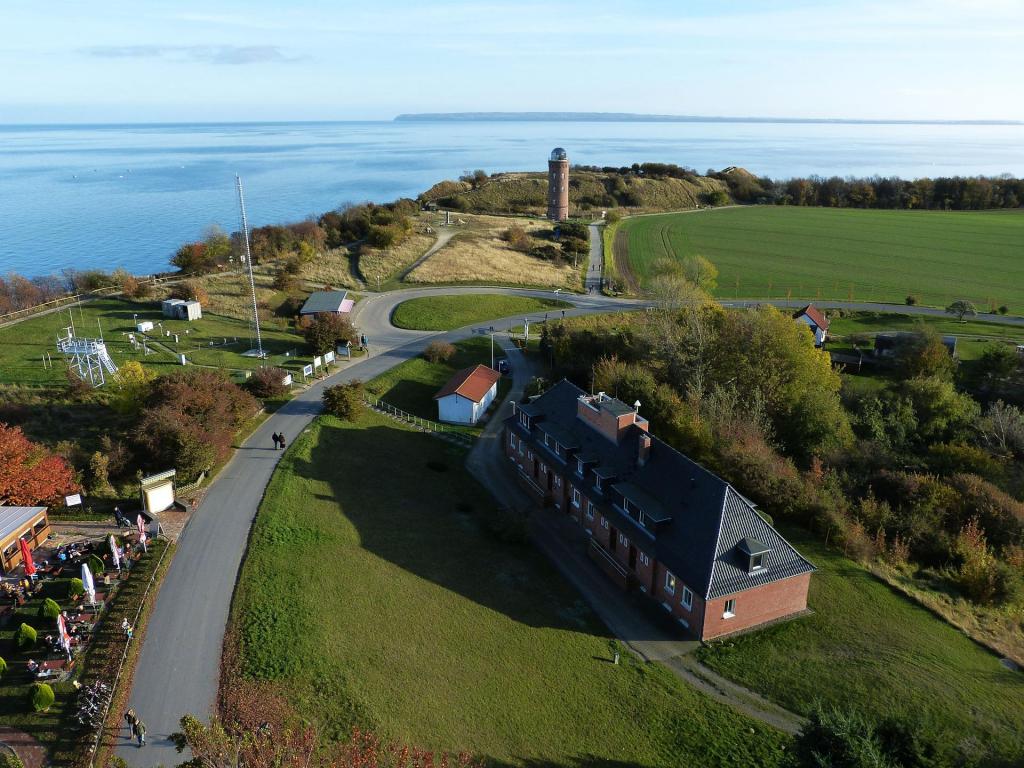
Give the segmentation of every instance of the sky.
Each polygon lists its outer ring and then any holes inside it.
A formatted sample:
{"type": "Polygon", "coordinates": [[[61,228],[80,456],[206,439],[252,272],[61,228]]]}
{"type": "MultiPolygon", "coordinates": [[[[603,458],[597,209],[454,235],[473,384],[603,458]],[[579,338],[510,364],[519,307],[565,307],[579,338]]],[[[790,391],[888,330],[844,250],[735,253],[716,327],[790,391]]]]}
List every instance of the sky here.
{"type": "Polygon", "coordinates": [[[377,2],[162,0],[47,0],[0,0],[0,123],[390,119],[403,112],[486,111],[602,111],[694,115],[895,119],[1024,119],[1024,0],[754,1],[630,0],[542,3],[445,0],[377,2]]]}

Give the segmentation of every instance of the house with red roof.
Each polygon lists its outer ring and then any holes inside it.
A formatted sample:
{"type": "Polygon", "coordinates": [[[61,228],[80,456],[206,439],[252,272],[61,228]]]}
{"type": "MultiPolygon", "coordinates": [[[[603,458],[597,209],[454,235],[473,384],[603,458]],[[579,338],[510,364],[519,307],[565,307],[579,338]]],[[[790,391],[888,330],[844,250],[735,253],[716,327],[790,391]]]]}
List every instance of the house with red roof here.
{"type": "Polygon", "coordinates": [[[459,424],[475,424],[487,410],[497,393],[497,384],[501,373],[481,364],[458,371],[434,396],[438,406],[438,417],[440,421],[459,424]]]}
{"type": "Polygon", "coordinates": [[[828,337],[829,321],[823,312],[812,304],[809,304],[792,315],[794,319],[807,325],[813,333],[816,347],[822,347],[828,337]]]}
{"type": "Polygon", "coordinates": [[[593,396],[565,379],[526,404],[513,403],[513,414],[504,420],[504,452],[519,481],[538,507],[536,514],[566,517],[588,534],[588,555],[608,577],[622,588],[645,594],[698,639],[710,640],[806,613],[809,582],[815,569],[745,497],[724,480],[652,435],[639,410],[601,392],[593,396]]]}

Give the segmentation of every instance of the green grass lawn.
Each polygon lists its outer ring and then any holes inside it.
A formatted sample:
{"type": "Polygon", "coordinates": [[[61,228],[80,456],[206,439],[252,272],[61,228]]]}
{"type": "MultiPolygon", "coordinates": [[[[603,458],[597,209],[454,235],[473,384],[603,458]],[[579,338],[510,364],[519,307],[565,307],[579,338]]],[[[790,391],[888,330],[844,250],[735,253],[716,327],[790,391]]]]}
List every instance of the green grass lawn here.
{"type": "Polygon", "coordinates": [[[998,658],[934,615],[904,598],[856,564],[803,533],[788,530],[787,536],[820,570],[812,577],[809,601],[813,616],[712,645],[698,652],[701,659],[717,671],[759,691],[794,711],[807,712],[814,700],[861,709],[875,715],[894,713],[924,716],[929,731],[941,741],[953,745],[968,737],[1005,752],[1024,749],[1024,673],[1009,671],[1001,665],[998,658]]]}
{"type": "Polygon", "coordinates": [[[944,306],[956,298],[968,298],[984,308],[1006,304],[1014,314],[1024,313],[1024,261],[1020,257],[1024,233],[1024,214],[1013,212],[942,212],[834,209],[771,206],[756,206],[704,212],[663,215],[627,219],[621,226],[626,235],[629,267],[642,285],[654,260],[700,254],[710,259],[719,269],[717,296],[728,299],[733,297],[827,299],[902,303],[908,294],[915,294],[922,304],[944,306]]]}
{"type": "Polygon", "coordinates": [[[1024,344],[1024,327],[966,320],[962,323],[952,316],[947,318],[867,312],[849,314],[833,319],[830,325],[830,334],[836,342],[828,345],[834,349],[842,344],[842,337],[856,333],[874,334],[887,331],[914,331],[922,325],[930,327],[941,335],[958,335],[957,352],[962,360],[973,360],[978,358],[989,343],[1024,344]]]}
{"type": "MultiPolygon", "coordinates": [[[[412,358],[366,383],[367,391],[391,405],[422,418],[437,420],[438,414],[434,395],[457,371],[478,364],[490,367],[491,357],[491,340],[489,336],[479,336],[457,342],[455,355],[447,362],[432,363],[421,357],[412,358]]],[[[499,404],[511,385],[511,379],[503,375],[498,384],[498,393],[494,402],[499,404]]],[[[454,429],[477,435],[484,426],[452,425],[454,429]]],[[[505,355],[496,344],[494,349],[495,361],[505,355]]]]}
{"type": "Polygon", "coordinates": [[[554,309],[570,308],[572,304],[553,299],[491,294],[464,295],[436,296],[410,299],[398,305],[392,315],[392,323],[398,327],[416,330],[449,330],[488,320],[554,309]]]}
{"type": "MultiPolygon", "coordinates": [[[[201,320],[190,322],[162,318],[159,303],[149,302],[138,303],[120,299],[100,299],[71,309],[77,335],[95,338],[102,332],[111,356],[118,365],[135,359],[161,374],[179,365],[175,353],[184,353],[192,363],[232,370],[252,369],[259,366],[260,360],[241,355],[251,347],[248,323],[234,318],[206,313],[201,320]],[[147,334],[151,354],[145,355],[130,345],[126,334],[134,332],[136,322],[145,320],[164,323],[147,334]],[[178,333],[178,342],[174,341],[173,333],[178,333]]],[[[65,311],[34,318],[0,330],[0,383],[56,384],[65,382],[63,361],[56,349],[56,339],[69,324],[69,313],[65,311]],[[43,353],[49,353],[53,361],[53,368],[43,368],[43,353]]],[[[284,353],[294,350],[300,355],[305,353],[304,339],[288,329],[285,320],[275,319],[262,326],[263,346],[270,353],[272,364],[300,370],[302,365],[295,356],[284,357],[284,353]]]]}
{"type": "Polygon", "coordinates": [[[405,429],[370,411],[355,425],[323,416],[294,443],[274,475],[259,511],[231,613],[244,674],[276,682],[300,715],[318,723],[327,738],[344,738],[355,723],[388,737],[436,749],[473,751],[496,765],[717,766],[777,766],[784,737],[703,697],[658,665],[641,664],[611,640],[590,610],[539,553],[526,545],[505,544],[487,531],[484,520],[495,504],[462,468],[462,454],[438,439],[405,429]],[[607,661],[616,649],[624,655],[619,667],[607,661]]]}

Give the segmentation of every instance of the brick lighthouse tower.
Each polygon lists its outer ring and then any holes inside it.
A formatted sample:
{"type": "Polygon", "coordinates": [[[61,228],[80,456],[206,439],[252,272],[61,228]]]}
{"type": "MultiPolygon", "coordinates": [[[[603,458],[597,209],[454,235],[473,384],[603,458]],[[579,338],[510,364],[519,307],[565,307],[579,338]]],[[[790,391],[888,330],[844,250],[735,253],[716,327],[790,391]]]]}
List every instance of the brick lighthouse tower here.
{"type": "Polygon", "coordinates": [[[569,215],[569,194],[568,190],[569,174],[569,165],[565,149],[557,147],[551,151],[549,161],[547,218],[554,221],[565,221],[569,215]]]}

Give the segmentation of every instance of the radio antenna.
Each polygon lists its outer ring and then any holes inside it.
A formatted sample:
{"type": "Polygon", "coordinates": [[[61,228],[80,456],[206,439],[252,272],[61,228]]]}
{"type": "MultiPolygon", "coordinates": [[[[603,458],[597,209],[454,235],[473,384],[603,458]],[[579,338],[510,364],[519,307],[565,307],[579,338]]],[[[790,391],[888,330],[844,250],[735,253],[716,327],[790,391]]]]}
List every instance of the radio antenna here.
{"type": "Polygon", "coordinates": [[[260,359],[264,358],[259,320],[252,261],[248,225],[244,202],[243,188],[240,176],[236,174],[236,184],[241,216],[242,235],[244,246],[244,258],[246,262],[251,294],[253,317],[253,323],[255,331],[256,345],[256,356],[260,359]]]}

